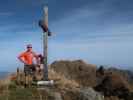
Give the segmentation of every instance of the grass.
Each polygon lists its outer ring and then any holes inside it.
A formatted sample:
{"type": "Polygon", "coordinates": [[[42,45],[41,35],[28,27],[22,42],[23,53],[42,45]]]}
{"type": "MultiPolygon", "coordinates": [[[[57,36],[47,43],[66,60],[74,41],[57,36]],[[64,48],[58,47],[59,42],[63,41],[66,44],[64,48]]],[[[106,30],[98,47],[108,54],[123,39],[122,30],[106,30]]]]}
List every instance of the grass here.
{"type": "Polygon", "coordinates": [[[0,100],[50,100],[49,97],[50,99],[50,94],[45,92],[46,91],[39,91],[35,88],[17,88],[19,87],[15,88],[8,89],[8,92],[3,93],[0,97],[0,100]]]}
{"type": "MultiPolygon", "coordinates": [[[[10,81],[10,78],[6,78],[8,79],[2,80],[0,82],[0,100],[53,100],[53,98],[54,98],[51,90],[49,91],[51,92],[49,92],[45,90],[39,90],[35,87],[27,88],[22,87],[24,86],[20,86],[16,85],[15,81],[10,81]]],[[[50,69],[49,72],[49,78],[56,81],[57,83],[57,88],[60,89],[65,89],[70,88],[79,87],[79,84],[73,80],[70,80],[65,77],[63,76],[65,75],[61,75],[55,72],[54,70],[50,69]]]]}
{"type": "Polygon", "coordinates": [[[15,82],[14,81],[10,81],[8,79],[2,80],[0,82],[0,100],[51,100],[47,98],[50,98],[50,93],[47,93],[44,89],[43,91],[39,91],[36,87],[26,88],[25,88],[21,86],[17,86],[15,82]]]}
{"type": "Polygon", "coordinates": [[[63,74],[60,74],[56,72],[52,69],[49,69],[49,77],[51,80],[55,80],[55,83],[57,80],[57,84],[58,88],[62,89],[71,88],[79,87],[79,84],[74,80],[70,80],[66,78],[63,74]]]}

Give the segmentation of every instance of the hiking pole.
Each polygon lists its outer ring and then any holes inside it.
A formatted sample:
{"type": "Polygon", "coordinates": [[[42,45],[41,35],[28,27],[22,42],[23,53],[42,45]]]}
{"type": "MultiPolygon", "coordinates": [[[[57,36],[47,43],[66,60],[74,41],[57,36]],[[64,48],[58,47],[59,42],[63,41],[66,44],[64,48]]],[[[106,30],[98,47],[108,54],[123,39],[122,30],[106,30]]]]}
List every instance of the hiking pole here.
{"type": "Polygon", "coordinates": [[[51,82],[48,78],[48,66],[47,62],[48,52],[48,36],[51,36],[51,33],[48,28],[48,6],[45,6],[43,10],[44,10],[44,16],[43,20],[41,20],[39,21],[39,25],[43,30],[43,52],[44,60],[43,58],[44,62],[44,74],[43,78],[44,76],[44,81],[39,81],[38,84],[41,85],[46,85],[51,83],[52,82],[53,83],[52,79],[51,82]]]}

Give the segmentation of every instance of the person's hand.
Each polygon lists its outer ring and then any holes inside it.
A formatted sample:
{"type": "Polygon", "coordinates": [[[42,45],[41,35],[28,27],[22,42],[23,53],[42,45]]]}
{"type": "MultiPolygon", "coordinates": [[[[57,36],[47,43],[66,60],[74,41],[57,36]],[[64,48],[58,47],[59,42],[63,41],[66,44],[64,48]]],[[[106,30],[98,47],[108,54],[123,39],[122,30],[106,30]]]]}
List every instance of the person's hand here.
{"type": "Polygon", "coordinates": [[[27,65],[27,62],[23,61],[21,61],[25,64],[23,65],[27,65]]]}

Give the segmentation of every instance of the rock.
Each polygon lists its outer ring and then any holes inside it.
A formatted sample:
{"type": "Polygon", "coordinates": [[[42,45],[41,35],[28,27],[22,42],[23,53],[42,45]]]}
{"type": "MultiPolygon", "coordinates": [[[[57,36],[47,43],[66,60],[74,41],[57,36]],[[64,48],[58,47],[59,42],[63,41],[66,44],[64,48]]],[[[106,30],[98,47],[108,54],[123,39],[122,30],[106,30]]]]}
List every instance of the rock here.
{"type": "Polygon", "coordinates": [[[124,77],[117,73],[111,72],[111,73],[107,71],[103,71],[105,72],[101,74],[101,70],[97,70],[97,74],[98,78],[102,80],[101,83],[100,83],[95,87],[93,88],[97,91],[103,92],[105,96],[116,96],[120,98],[124,98],[122,99],[127,100],[129,99],[126,99],[128,95],[129,94],[130,94],[129,84],[124,77]]]}
{"type": "Polygon", "coordinates": [[[100,93],[96,92],[91,88],[79,88],[77,89],[73,89],[65,90],[63,94],[62,92],[63,100],[104,100],[103,94],[102,96],[100,93]]]}
{"type": "Polygon", "coordinates": [[[59,92],[55,92],[54,94],[55,100],[62,100],[61,94],[59,92]]]}
{"type": "Polygon", "coordinates": [[[97,92],[96,92],[91,88],[85,88],[81,89],[80,93],[79,100],[104,100],[104,96],[100,94],[97,92]]]}
{"type": "Polygon", "coordinates": [[[55,88],[49,87],[41,87],[43,88],[38,88],[38,92],[39,91],[41,96],[43,97],[41,98],[45,98],[47,100],[63,100],[60,92],[55,90],[55,88]]]}
{"type": "Polygon", "coordinates": [[[56,61],[51,64],[51,68],[55,71],[61,75],[64,75],[67,79],[74,80],[79,84],[82,86],[88,86],[90,87],[95,86],[96,82],[96,66],[91,64],[86,64],[84,61],[80,60],[77,60],[73,61],[56,61]]]}
{"type": "Polygon", "coordinates": [[[62,93],[63,100],[79,100],[79,91],[78,91],[71,89],[73,90],[68,89],[70,90],[65,90],[64,93],[62,93]]]}
{"type": "Polygon", "coordinates": [[[123,100],[121,99],[120,99],[116,96],[111,96],[109,97],[105,97],[105,100],[123,100]]]}

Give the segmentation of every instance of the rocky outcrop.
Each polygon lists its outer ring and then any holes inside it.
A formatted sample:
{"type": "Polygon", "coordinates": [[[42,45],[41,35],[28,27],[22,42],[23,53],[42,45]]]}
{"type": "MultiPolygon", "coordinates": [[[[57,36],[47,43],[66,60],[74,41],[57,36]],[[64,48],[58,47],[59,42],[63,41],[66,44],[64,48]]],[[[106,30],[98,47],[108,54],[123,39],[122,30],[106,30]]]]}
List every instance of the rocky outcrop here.
{"type": "Polygon", "coordinates": [[[81,60],[77,60],[75,61],[56,61],[51,64],[51,68],[55,70],[55,71],[61,75],[63,75],[67,78],[69,79],[73,79],[74,80],[82,86],[91,86],[91,87],[96,85],[96,66],[91,64],[87,64],[83,61],[81,60]]]}
{"type": "MultiPolygon", "coordinates": [[[[65,98],[64,100],[93,100],[94,98],[98,98],[95,96],[97,95],[96,91],[101,93],[105,96],[105,100],[132,100],[133,96],[133,94],[131,91],[130,85],[128,79],[127,80],[127,75],[119,72],[119,70],[115,71],[111,69],[105,69],[102,67],[101,67],[97,69],[95,65],[88,64],[81,60],[77,60],[75,61],[55,61],[55,62],[51,64],[51,68],[59,74],[62,75],[69,80],[73,80],[77,82],[80,86],[80,90],[81,89],[79,92],[70,91],[70,90],[65,92],[65,98]],[[90,98],[92,99],[88,99],[87,99],[87,95],[90,98]],[[86,90],[85,88],[86,86],[88,88],[86,90]],[[88,89],[90,86],[91,88],[92,89],[88,89]],[[82,89],[81,88],[82,86],[82,89]],[[88,91],[90,92],[87,92],[88,91]],[[76,96],[77,95],[79,96],[76,96]]],[[[102,96],[97,96],[101,99],[102,96]]]]}
{"type": "Polygon", "coordinates": [[[130,98],[131,97],[130,93],[131,94],[130,90],[130,86],[128,82],[127,82],[125,78],[118,73],[113,72],[109,72],[103,69],[104,68],[99,68],[97,71],[97,78],[101,80],[100,82],[102,82],[96,85],[98,86],[94,87],[95,90],[101,92],[106,96],[116,96],[120,98],[123,98],[125,100],[130,100],[126,98],[130,98]]]}
{"type": "Polygon", "coordinates": [[[118,74],[122,76],[131,84],[133,84],[133,72],[129,70],[118,69],[116,68],[110,67],[112,68],[108,68],[107,71],[112,72],[118,73],[118,74]]]}
{"type": "Polygon", "coordinates": [[[44,96],[44,92],[46,96],[47,94],[47,100],[104,100],[104,96],[99,93],[95,91],[91,88],[79,88],[75,89],[68,89],[66,90],[54,91],[50,89],[43,89],[42,93],[44,96]]]}
{"type": "Polygon", "coordinates": [[[80,93],[79,100],[104,100],[104,96],[97,92],[96,92],[91,88],[84,88],[82,89],[81,89],[80,93]]]}

